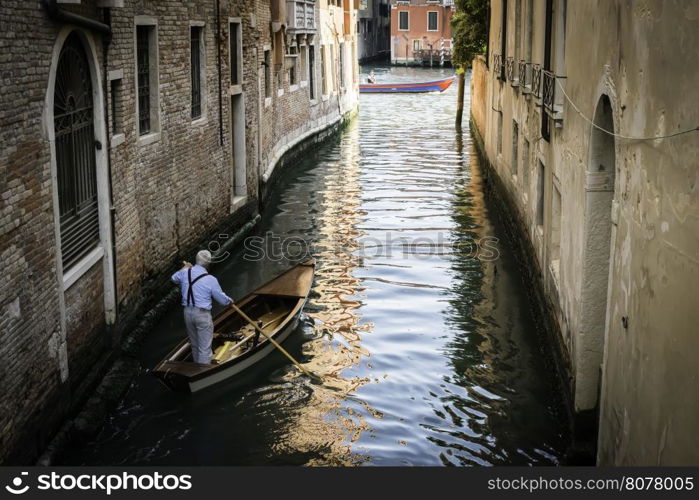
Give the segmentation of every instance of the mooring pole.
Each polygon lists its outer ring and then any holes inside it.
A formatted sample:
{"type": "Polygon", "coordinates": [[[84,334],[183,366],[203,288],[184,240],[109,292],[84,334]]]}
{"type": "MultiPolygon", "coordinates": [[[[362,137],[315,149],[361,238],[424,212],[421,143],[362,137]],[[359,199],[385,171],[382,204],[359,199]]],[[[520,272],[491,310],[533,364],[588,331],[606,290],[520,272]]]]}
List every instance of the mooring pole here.
{"type": "Polygon", "coordinates": [[[456,123],[455,123],[457,130],[461,130],[463,112],[464,100],[465,73],[465,69],[461,67],[457,70],[458,80],[457,103],[456,119],[456,123]]]}

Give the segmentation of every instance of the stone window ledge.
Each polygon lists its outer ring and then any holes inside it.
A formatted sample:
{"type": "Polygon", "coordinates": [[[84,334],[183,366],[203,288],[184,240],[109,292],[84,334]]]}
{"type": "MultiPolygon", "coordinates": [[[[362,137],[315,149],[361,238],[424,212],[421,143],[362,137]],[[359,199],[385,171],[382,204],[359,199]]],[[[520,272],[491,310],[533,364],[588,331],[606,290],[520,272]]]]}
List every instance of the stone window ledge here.
{"type": "Polygon", "coordinates": [[[103,247],[99,246],[87,255],[76,264],[63,274],[63,290],[66,291],[74,284],[101,259],[104,255],[103,247]]]}
{"type": "Polygon", "coordinates": [[[153,132],[140,136],[138,142],[139,146],[146,146],[153,143],[160,141],[160,132],[153,132]]]}
{"type": "Polygon", "coordinates": [[[231,213],[235,212],[241,208],[246,204],[247,200],[247,196],[245,195],[235,195],[232,200],[231,207],[231,213]]]}
{"type": "Polygon", "coordinates": [[[194,127],[201,127],[207,125],[208,121],[208,116],[206,115],[202,115],[202,116],[194,120],[192,120],[191,125],[194,127]]]}
{"type": "Polygon", "coordinates": [[[111,148],[115,148],[125,142],[125,134],[123,133],[119,133],[112,136],[110,142],[110,146],[111,148]]]}

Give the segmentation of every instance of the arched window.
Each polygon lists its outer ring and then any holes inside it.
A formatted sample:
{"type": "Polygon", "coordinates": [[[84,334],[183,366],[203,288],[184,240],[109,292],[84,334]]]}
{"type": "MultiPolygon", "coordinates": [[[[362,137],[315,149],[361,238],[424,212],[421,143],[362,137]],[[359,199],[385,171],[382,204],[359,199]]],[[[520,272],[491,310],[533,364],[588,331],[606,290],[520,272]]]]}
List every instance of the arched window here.
{"type": "Polygon", "coordinates": [[[67,39],[61,51],[57,69],[54,96],[54,116],[55,142],[60,218],[61,251],[64,271],[70,268],[99,244],[99,229],[94,127],[91,74],[83,44],[77,34],[73,33],[67,39]]]}

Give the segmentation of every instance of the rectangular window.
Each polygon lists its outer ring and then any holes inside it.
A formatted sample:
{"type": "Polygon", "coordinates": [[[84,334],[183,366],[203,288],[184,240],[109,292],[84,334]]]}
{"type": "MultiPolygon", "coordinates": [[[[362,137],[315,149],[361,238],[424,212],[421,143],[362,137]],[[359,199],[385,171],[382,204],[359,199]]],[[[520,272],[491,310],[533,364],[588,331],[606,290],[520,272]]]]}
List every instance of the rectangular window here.
{"type": "Polygon", "coordinates": [[[438,12],[436,11],[428,11],[428,23],[427,30],[430,31],[437,31],[438,29],[438,12]]]}
{"type": "Polygon", "coordinates": [[[356,51],[356,41],[353,41],[351,47],[351,59],[350,59],[352,67],[352,83],[354,86],[357,82],[357,68],[358,70],[356,51]]]}
{"type": "Polygon", "coordinates": [[[327,48],[324,44],[321,48],[321,83],[322,83],[321,87],[323,96],[328,94],[327,76],[326,61],[326,52],[327,48]]]}
{"type": "Polygon", "coordinates": [[[518,126],[517,122],[513,120],[512,137],[512,151],[511,172],[513,176],[516,176],[518,171],[518,126]]]}
{"type": "Polygon", "coordinates": [[[229,23],[229,43],[230,65],[230,71],[231,85],[240,85],[242,82],[242,34],[241,23],[238,21],[234,21],[229,23]]]}
{"type": "Polygon", "coordinates": [[[403,30],[405,31],[409,30],[409,12],[407,11],[399,11],[399,30],[403,30]]]}
{"type": "Polygon", "coordinates": [[[522,164],[522,179],[523,191],[526,195],[528,193],[529,175],[529,147],[530,149],[529,141],[525,138],[523,138],[522,164]]]}
{"type": "Polygon", "coordinates": [[[271,98],[272,90],[272,83],[271,55],[271,50],[264,50],[264,80],[265,98],[271,98]]]}
{"type": "Polygon", "coordinates": [[[497,114],[497,153],[499,156],[502,152],[503,132],[503,118],[502,113],[500,110],[497,114]]]}
{"type": "Polygon", "coordinates": [[[298,63],[298,54],[296,46],[289,46],[287,56],[285,62],[287,67],[289,86],[297,85],[298,81],[297,77],[298,77],[297,65],[298,63]]]}
{"type": "Polygon", "coordinates": [[[521,11],[521,0],[515,0],[514,19],[515,26],[514,43],[514,58],[516,64],[521,56],[521,18],[522,20],[521,11]]]}
{"type": "Polygon", "coordinates": [[[111,114],[112,136],[117,135],[123,132],[123,126],[122,103],[121,104],[122,96],[122,80],[120,78],[111,80],[110,84],[111,96],[111,114]]]}
{"type": "Polygon", "coordinates": [[[413,40],[413,51],[420,51],[421,49],[421,40],[417,39],[415,40],[413,40]]]}
{"type": "Polygon", "coordinates": [[[544,190],[545,168],[543,164],[539,160],[538,165],[537,188],[536,222],[537,226],[543,226],[544,220],[544,190]]]}
{"type": "Polygon", "coordinates": [[[308,68],[309,76],[308,74],[309,84],[309,93],[310,99],[315,99],[315,80],[314,76],[315,72],[315,46],[311,44],[308,48],[308,68]]]}
{"type": "Polygon", "coordinates": [[[139,135],[144,135],[151,132],[153,118],[151,96],[152,83],[151,60],[151,48],[153,44],[154,32],[155,27],[148,25],[137,25],[137,78],[139,135]]]}
{"type": "Polygon", "coordinates": [[[552,269],[557,278],[558,278],[560,267],[560,252],[561,230],[561,196],[557,187],[553,184],[551,206],[551,220],[550,224],[551,228],[550,232],[551,239],[550,260],[552,269]]]}
{"type": "Polygon", "coordinates": [[[335,45],[331,45],[329,48],[330,52],[330,72],[328,80],[329,90],[333,92],[336,88],[336,83],[337,85],[336,78],[337,78],[335,73],[336,69],[336,57],[335,53],[336,49],[335,45]]]}
{"type": "Polygon", "coordinates": [[[190,50],[191,72],[191,115],[192,119],[200,118],[202,114],[202,63],[202,42],[203,28],[199,26],[192,26],[190,29],[190,50]]]}
{"type": "Polygon", "coordinates": [[[527,62],[533,62],[532,57],[533,28],[533,0],[526,0],[526,23],[524,33],[525,38],[524,53],[524,57],[527,62]]]}
{"type": "Polygon", "coordinates": [[[339,46],[339,83],[341,88],[345,88],[345,66],[344,62],[345,58],[344,56],[345,48],[345,44],[342,42],[339,46]]]}

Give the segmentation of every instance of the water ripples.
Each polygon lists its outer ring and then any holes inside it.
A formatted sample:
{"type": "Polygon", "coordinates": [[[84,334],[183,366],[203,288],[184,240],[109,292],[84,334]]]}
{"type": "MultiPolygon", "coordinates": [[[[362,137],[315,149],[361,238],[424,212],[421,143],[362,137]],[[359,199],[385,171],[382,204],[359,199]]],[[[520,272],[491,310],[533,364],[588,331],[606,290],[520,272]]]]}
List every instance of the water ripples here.
{"type": "MultiPolygon", "coordinates": [[[[319,268],[303,322],[285,345],[312,370],[325,376],[325,384],[312,384],[280,356],[272,356],[242,380],[222,384],[192,396],[172,395],[145,376],[139,378],[101,436],[86,450],[76,451],[70,460],[77,463],[192,464],[403,465],[557,464],[561,461],[567,442],[565,423],[557,416],[557,400],[541,358],[527,298],[509,249],[483,199],[480,170],[468,135],[453,132],[455,87],[440,95],[362,95],[360,116],[343,133],[282,176],[257,233],[300,237],[311,245],[319,268]],[[490,263],[472,258],[469,245],[483,237],[499,237],[500,258],[490,263]]],[[[287,261],[245,262],[240,251],[218,272],[223,286],[237,297],[291,264],[287,261]]],[[[147,340],[142,361],[151,366],[183,332],[178,312],[173,312],[147,340]]],[[[373,67],[381,80],[429,80],[447,76],[448,71],[373,67]]]]}

